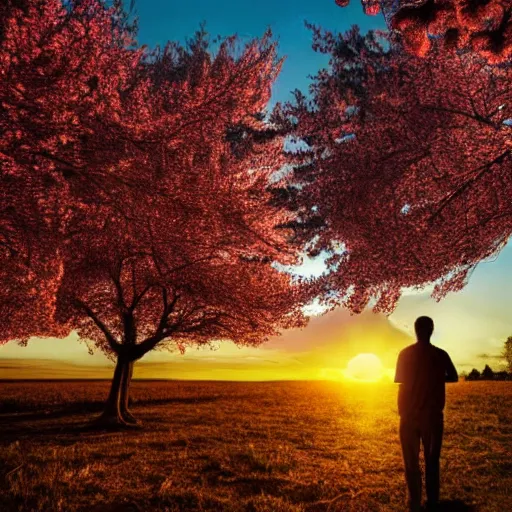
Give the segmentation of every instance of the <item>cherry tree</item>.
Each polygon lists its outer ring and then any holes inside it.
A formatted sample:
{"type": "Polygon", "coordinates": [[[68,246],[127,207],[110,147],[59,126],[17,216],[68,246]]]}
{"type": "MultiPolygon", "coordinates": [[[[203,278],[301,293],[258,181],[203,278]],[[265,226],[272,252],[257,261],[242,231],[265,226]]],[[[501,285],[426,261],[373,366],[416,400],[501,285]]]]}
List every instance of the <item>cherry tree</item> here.
{"type": "Polygon", "coordinates": [[[228,339],[239,345],[257,345],[286,327],[303,325],[303,286],[279,270],[279,265],[293,264],[298,257],[284,225],[290,222],[290,213],[275,203],[273,189],[282,179],[278,172],[283,164],[283,133],[265,121],[264,111],[281,64],[269,34],[244,46],[228,37],[213,54],[203,30],[184,46],[172,43],[152,51],[137,47],[133,29],[117,1],[112,8],[97,0],[69,2],[29,0],[22,2],[11,0],[0,11],[3,23],[0,35],[0,70],[5,84],[0,90],[4,129],[0,138],[1,178],[6,199],[1,212],[4,311],[15,313],[12,327],[1,340],[26,340],[32,336],[62,336],[74,329],[92,350],[99,349],[116,362],[112,386],[101,423],[119,425],[136,422],[127,409],[133,363],[153,349],[185,350],[188,346],[228,339]]]}
{"type": "MultiPolygon", "coordinates": [[[[382,11],[390,27],[401,34],[406,48],[417,55],[424,56],[432,47],[434,39],[442,39],[447,47],[475,51],[492,63],[501,63],[509,61],[512,57],[512,2],[508,0],[361,0],[365,13],[375,15],[382,11]]],[[[336,0],[337,4],[343,7],[349,4],[349,0],[336,0]]]]}
{"type": "Polygon", "coordinates": [[[473,54],[454,55],[438,45],[424,59],[404,52],[396,41],[371,32],[364,37],[355,28],[347,34],[336,36],[316,30],[316,43],[319,49],[331,54],[330,68],[319,73],[312,88],[310,101],[298,92],[294,103],[278,110],[274,116],[289,126],[301,146],[290,154],[298,186],[288,188],[282,199],[298,211],[301,221],[295,223],[296,235],[310,241],[311,253],[326,251],[331,255],[327,262],[331,272],[319,281],[319,293],[328,305],[343,304],[357,313],[371,302],[378,311],[391,312],[405,287],[424,287],[433,283],[435,298],[463,287],[472,271],[481,260],[496,255],[506,243],[512,232],[512,212],[510,199],[512,192],[512,125],[511,68],[494,66],[473,54]]]}
{"type": "MultiPolygon", "coordinates": [[[[172,44],[150,59],[141,77],[149,85],[145,100],[148,130],[154,137],[144,134],[140,152],[134,152],[130,160],[120,162],[116,171],[122,180],[114,195],[122,195],[118,211],[107,204],[83,203],[83,214],[89,226],[86,233],[79,227],[67,241],[64,252],[64,273],[58,293],[57,318],[64,325],[72,326],[92,349],[98,348],[117,361],[110,395],[101,422],[117,425],[136,421],[128,410],[128,390],[134,362],[153,349],[185,350],[186,346],[207,344],[214,340],[230,340],[239,345],[257,345],[284,328],[304,324],[302,289],[276,267],[276,263],[289,264],[296,261],[295,250],[288,244],[286,231],[275,229],[290,220],[289,212],[272,205],[271,181],[283,163],[283,136],[264,121],[261,112],[269,98],[271,85],[279,68],[274,48],[267,36],[240,49],[235,39],[226,40],[213,58],[208,51],[204,33],[200,33],[185,48],[172,44]]],[[[75,214],[78,226],[84,224],[79,214],[75,214]]],[[[74,218],[68,228],[73,231],[74,218]]]]}

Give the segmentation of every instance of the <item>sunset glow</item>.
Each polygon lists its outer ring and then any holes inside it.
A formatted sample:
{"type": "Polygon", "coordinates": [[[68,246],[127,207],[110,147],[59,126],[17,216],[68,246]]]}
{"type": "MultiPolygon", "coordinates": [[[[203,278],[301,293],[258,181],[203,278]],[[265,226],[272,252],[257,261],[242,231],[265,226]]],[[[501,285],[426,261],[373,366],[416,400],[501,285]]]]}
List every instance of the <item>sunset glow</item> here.
{"type": "Polygon", "coordinates": [[[345,377],[352,380],[368,382],[376,382],[382,379],[386,373],[386,371],[379,358],[379,357],[371,353],[360,353],[349,361],[344,372],[345,377]]]}
{"type": "Polygon", "coordinates": [[[512,483],[512,131],[512,0],[295,0],[291,1],[63,0],[0,0],[0,512],[18,511],[331,512],[492,512],[510,509],[512,483]]]}

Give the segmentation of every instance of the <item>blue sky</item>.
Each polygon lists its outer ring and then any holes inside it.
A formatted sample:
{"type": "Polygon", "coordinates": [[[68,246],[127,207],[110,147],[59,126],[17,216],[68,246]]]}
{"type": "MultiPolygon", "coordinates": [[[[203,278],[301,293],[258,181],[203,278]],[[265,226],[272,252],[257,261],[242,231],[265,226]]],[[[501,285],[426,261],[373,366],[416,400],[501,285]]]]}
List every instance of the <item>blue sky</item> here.
{"type": "Polygon", "coordinates": [[[319,25],[326,29],[337,30],[345,30],[357,23],[364,32],[373,28],[384,28],[384,21],[382,17],[370,17],[363,14],[360,2],[354,1],[346,8],[340,9],[333,0],[316,0],[279,1],[273,0],[248,1],[223,0],[214,2],[210,0],[190,0],[183,2],[172,0],[140,0],[136,5],[136,12],[139,18],[139,42],[149,46],[164,45],[167,40],[182,41],[191,36],[199,27],[201,22],[206,22],[206,29],[213,37],[237,34],[243,41],[259,37],[270,27],[275,37],[279,42],[279,54],[287,58],[273,92],[273,102],[284,101],[290,98],[290,91],[298,88],[306,92],[309,82],[308,77],[327,65],[328,59],[325,55],[315,53],[311,48],[312,40],[310,31],[305,28],[304,21],[319,25]]]}

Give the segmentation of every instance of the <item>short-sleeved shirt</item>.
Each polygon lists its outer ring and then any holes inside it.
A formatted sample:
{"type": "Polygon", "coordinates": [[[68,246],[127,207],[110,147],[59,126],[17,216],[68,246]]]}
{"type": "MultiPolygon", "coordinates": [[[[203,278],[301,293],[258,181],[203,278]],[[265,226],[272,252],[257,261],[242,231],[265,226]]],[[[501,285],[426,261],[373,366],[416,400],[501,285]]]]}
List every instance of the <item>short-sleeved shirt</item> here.
{"type": "Polygon", "coordinates": [[[400,352],[397,362],[395,378],[395,382],[400,383],[400,387],[398,395],[398,409],[401,417],[432,416],[442,414],[445,404],[445,381],[457,381],[457,372],[447,352],[428,343],[418,342],[407,347],[400,352]]]}

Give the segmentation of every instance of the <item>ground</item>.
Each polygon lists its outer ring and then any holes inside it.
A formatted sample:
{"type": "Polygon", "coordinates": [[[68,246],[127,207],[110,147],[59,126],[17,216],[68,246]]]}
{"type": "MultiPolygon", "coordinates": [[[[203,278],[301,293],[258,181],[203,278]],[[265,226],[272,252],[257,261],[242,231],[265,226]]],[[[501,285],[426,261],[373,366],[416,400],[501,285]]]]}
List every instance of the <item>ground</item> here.
{"type": "MultiPolygon", "coordinates": [[[[130,511],[224,511],[228,512],[405,511],[405,490],[401,454],[397,436],[396,387],[391,384],[359,384],[316,382],[244,383],[200,382],[133,382],[133,412],[145,422],[142,431],[104,432],[84,428],[88,419],[97,415],[108,390],[108,382],[0,382],[0,509],[4,511],[71,512],[130,511]]],[[[442,456],[442,498],[460,501],[469,506],[460,510],[497,511],[510,510],[512,487],[512,382],[463,382],[448,386],[444,444],[442,456]]],[[[458,510],[454,502],[446,510],[458,510]]]]}

